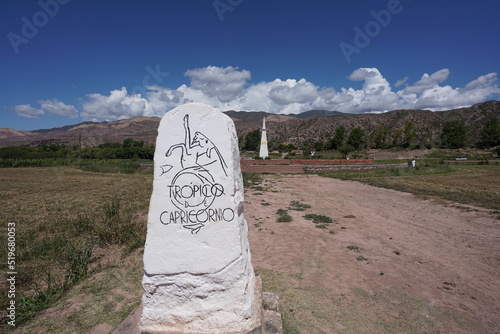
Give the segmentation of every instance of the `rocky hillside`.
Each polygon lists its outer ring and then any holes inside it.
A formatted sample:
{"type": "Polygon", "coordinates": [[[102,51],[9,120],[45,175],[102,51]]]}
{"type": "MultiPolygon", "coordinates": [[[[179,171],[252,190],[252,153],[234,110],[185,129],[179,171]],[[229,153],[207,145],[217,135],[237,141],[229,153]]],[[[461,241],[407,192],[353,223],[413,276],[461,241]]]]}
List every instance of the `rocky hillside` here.
{"type": "Polygon", "coordinates": [[[88,122],[56,128],[31,131],[15,131],[11,129],[0,129],[0,147],[23,145],[56,144],[73,145],[78,145],[80,141],[85,147],[98,145],[107,142],[121,142],[127,138],[133,138],[136,140],[142,140],[146,142],[153,142],[156,140],[157,130],[160,120],[158,117],[142,117],[133,118],[111,122],[88,122]]]}
{"type": "MultiPolygon", "coordinates": [[[[347,133],[357,127],[362,128],[369,137],[378,129],[383,126],[388,129],[388,139],[397,131],[402,131],[409,122],[415,124],[415,142],[426,143],[438,143],[443,125],[449,120],[459,120],[464,122],[468,131],[468,141],[473,144],[478,142],[485,122],[493,117],[500,118],[500,101],[488,101],[470,107],[438,112],[434,112],[427,110],[396,110],[381,114],[345,114],[334,112],[313,110],[299,115],[282,115],[272,114],[261,111],[257,112],[227,111],[226,114],[232,118],[235,123],[239,137],[241,137],[262,126],[262,119],[266,117],[268,141],[270,144],[287,143],[300,147],[307,143],[321,142],[326,143],[333,135],[337,127],[341,126],[345,127],[347,133]]],[[[81,140],[82,146],[93,146],[108,142],[121,142],[126,138],[131,138],[149,143],[154,143],[160,118],[154,117],[138,117],[130,119],[101,123],[88,122],[56,128],[32,131],[18,131],[10,129],[0,129],[0,147],[20,145],[35,145],[52,143],[70,145],[78,145],[81,140]]]]}
{"type": "MultiPolygon", "coordinates": [[[[407,124],[411,122],[415,125],[415,143],[426,143],[435,144],[439,143],[443,126],[447,121],[458,120],[463,121],[467,128],[468,142],[476,144],[480,139],[484,124],[493,117],[500,119],[500,101],[488,101],[470,107],[438,112],[434,112],[427,110],[396,110],[381,114],[366,114],[338,115],[326,117],[318,117],[302,119],[292,119],[285,122],[272,122],[266,118],[268,142],[289,143],[299,146],[307,142],[319,142],[326,143],[333,135],[337,127],[344,126],[347,133],[358,126],[364,130],[368,138],[380,127],[387,127],[389,141],[397,130],[404,131],[407,124]]],[[[240,135],[244,134],[242,129],[240,135]]]]}

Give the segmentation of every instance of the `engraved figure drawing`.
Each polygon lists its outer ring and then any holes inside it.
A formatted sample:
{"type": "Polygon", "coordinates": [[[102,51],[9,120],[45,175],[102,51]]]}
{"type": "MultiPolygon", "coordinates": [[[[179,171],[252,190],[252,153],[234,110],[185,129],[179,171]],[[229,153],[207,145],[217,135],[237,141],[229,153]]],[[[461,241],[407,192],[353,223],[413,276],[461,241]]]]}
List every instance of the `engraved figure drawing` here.
{"type": "Polygon", "coordinates": [[[227,177],[227,165],[218,148],[206,135],[197,130],[191,138],[191,129],[189,123],[189,115],[185,115],[183,119],[184,133],[184,142],[171,145],[166,152],[167,163],[161,166],[161,176],[170,172],[176,166],[181,166],[180,170],[173,176],[169,189],[170,200],[178,210],[174,211],[164,211],[160,216],[161,223],[165,225],[180,224],[193,234],[197,234],[206,223],[226,217],[230,217],[231,213],[224,210],[210,208],[217,197],[223,195],[225,189],[213,177],[223,173],[227,177]],[[180,151],[180,154],[173,155],[174,151],[180,151]]]}

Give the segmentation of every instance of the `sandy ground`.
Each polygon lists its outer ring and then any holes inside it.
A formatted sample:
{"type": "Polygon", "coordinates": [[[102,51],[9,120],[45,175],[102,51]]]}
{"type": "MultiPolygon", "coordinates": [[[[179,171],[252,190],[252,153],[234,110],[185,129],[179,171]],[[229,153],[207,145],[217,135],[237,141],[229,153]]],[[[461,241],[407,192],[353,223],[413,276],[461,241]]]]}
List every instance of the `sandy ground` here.
{"type": "MultiPolygon", "coordinates": [[[[265,175],[264,190],[247,190],[245,197],[245,214],[249,227],[251,251],[254,268],[290,274],[286,277],[298,277],[288,281],[289,288],[315,290],[325,295],[349,299],[349,305],[357,305],[356,310],[368,310],[367,317],[376,317],[387,323],[411,322],[415,319],[405,303],[395,307],[386,303],[402,303],[389,297],[385,302],[374,297],[388,291],[403,291],[422,303],[428,312],[438,309],[445,313],[425,315],[441,333],[500,333],[500,220],[485,209],[461,207],[420,199],[410,194],[374,187],[351,181],[343,181],[311,175],[265,175]],[[288,210],[294,221],[287,223],[276,223],[277,209],[287,209],[291,201],[299,200],[312,206],[304,212],[288,210]],[[318,228],[310,221],[302,218],[307,212],[330,216],[335,221],[326,230],[318,228]],[[346,246],[359,246],[360,252],[349,250],[346,246]],[[368,297],[362,298],[355,291],[365,291],[368,297]],[[366,260],[355,260],[362,255],[366,260]]],[[[336,322],[316,321],[322,329],[316,332],[332,333],[357,332],[356,327],[365,325],[340,319],[336,322]],[[324,328],[332,322],[336,326],[324,328]]],[[[342,304],[325,302],[325,308],[331,307],[333,318],[342,304]]],[[[295,314],[293,309],[281,310],[300,321],[304,314],[295,314]]],[[[424,329],[407,332],[429,332],[424,329]]],[[[373,333],[385,332],[374,328],[373,333]]]]}

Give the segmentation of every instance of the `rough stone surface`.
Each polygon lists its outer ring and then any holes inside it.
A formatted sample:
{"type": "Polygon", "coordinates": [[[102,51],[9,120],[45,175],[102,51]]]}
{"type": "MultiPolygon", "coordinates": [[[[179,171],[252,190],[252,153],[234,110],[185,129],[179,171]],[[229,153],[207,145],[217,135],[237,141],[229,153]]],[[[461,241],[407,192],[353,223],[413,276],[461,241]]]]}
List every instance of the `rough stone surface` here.
{"type": "Polygon", "coordinates": [[[152,333],[246,333],[260,325],[260,303],[255,300],[255,278],[250,259],[247,225],[243,213],[243,186],[240,168],[238,143],[234,124],[230,118],[209,106],[198,103],[191,103],[176,108],[165,115],[159,125],[155,156],[153,193],[151,199],[148,220],[148,229],[144,256],[143,305],[141,320],[142,331],[152,333]]]}
{"type": "Polygon", "coordinates": [[[282,334],[283,330],[281,314],[275,311],[271,310],[264,310],[263,318],[264,318],[262,334],[282,334]]]}
{"type": "MultiPolygon", "coordinates": [[[[241,334],[282,334],[283,330],[281,314],[279,312],[279,298],[276,293],[262,292],[262,282],[260,277],[256,275],[256,295],[255,300],[261,305],[267,307],[267,309],[261,308],[260,311],[262,311],[261,317],[262,319],[258,326],[247,332],[241,334]]],[[[143,308],[142,303],[111,333],[116,334],[148,334],[149,332],[145,331],[141,331],[140,325],[139,323],[143,308]]],[[[169,334],[175,334],[177,333],[169,332],[169,334]]],[[[165,332],[155,332],[158,333],[167,333],[165,332]]]]}
{"type": "Polygon", "coordinates": [[[265,309],[271,310],[274,311],[279,312],[279,295],[275,293],[269,292],[263,292],[262,299],[263,304],[265,309]]]}

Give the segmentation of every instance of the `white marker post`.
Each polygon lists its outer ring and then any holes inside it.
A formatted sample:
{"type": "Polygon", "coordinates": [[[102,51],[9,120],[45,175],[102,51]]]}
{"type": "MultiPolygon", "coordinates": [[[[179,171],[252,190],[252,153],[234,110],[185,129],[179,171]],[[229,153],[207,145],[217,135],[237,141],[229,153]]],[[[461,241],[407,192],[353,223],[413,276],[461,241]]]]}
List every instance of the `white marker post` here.
{"type": "Polygon", "coordinates": [[[262,132],[260,149],[259,153],[259,157],[263,159],[267,158],[269,156],[268,152],[267,139],[266,129],[265,120],[265,116],[263,120],[263,125],[262,132]]]}
{"type": "Polygon", "coordinates": [[[141,331],[150,333],[247,333],[260,326],[261,318],[260,302],[255,289],[256,281],[250,258],[247,226],[243,213],[244,209],[243,186],[237,137],[233,121],[227,116],[211,107],[200,103],[190,103],[176,108],[165,115],[159,125],[154,162],[154,181],[148,219],[148,229],[144,254],[143,309],[141,320],[141,331]]]}

